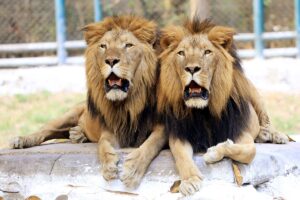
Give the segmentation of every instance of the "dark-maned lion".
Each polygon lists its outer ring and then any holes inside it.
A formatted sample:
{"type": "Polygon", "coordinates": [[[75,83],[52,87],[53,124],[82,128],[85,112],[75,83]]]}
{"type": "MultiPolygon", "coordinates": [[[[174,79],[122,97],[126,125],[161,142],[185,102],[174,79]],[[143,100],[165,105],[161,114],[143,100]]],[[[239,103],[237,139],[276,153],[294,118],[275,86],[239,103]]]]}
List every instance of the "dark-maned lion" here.
{"type": "Polygon", "coordinates": [[[153,47],[157,37],[157,26],[154,22],[141,18],[133,16],[124,16],[120,17],[107,17],[101,22],[88,25],[84,28],[85,39],[88,46],[85,53],[86,61],[86,72],[88,93],[87,96],[87,104],[80,105],[62,118],[53,122],[41,131],[32,136],[19,138],[13,145],[15,147],[25,147],[38,145],[46,139],[50,138],[66,137],[56,130],[55,135],[50,131],[65,128],[62,132],[68,136],[68,132],[72,126],[77,126],[71,129],[71,137],[78,135],[80,139],[85,134],[88,139],[93,142],[98,142],[99,157],[102,167],[102,172],[103,176],[106,180],[113,179],[118,177],[118,171],[117,164],[120,158],[113,147],[139,147],[128,154],[124,163],[122,173],[120,177],[124,184],[129,187],[134,187],[138,185],[148,166],[152,160],[158,153],[166,142],[163,126],[157,123],[156,114],[156,105],[155,86],[158,74],[156,53],[153,47]],[[71,127],[67,122],[72,121],[71,127]]]}
{"type": "Polygon", "coordinates": [[[214,25],[208,20],[200,22],[196,17],[182,26],[171,26],[163,29],[160,43],[162,50],[160,57],[161,69],[157,89],[158,110],[164,115],[166,131],[169,135],[169,144],[182,180],[179,190],[185,195],[191,194],[199,190],[201,185],[202,175],[192,159],[193,153],[208,150],[204,155],[204,160],[208,163],[214,163],[225,157],[244,163],[250,163],[254,157],[256,152],[254,141],[261,133],[260,141],[270,140],[275,143],[285,143],[289,140],[285,135],[272,131],[268,117],[255,88],[247,79],[244,74],[234,48],[233,41],[234,29],[214,25]]]}

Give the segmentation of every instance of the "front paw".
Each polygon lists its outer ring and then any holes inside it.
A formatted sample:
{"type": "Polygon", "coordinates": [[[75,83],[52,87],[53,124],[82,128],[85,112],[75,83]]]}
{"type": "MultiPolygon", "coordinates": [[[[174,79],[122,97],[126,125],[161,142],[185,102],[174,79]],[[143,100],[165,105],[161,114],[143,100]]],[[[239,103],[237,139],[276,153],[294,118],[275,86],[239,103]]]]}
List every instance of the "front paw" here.
{"type": "Polygon", "coordinates": [[[195,193],[200,190],[202,184],[202,180],[197,176],[193,176],[185,180],[182,180],[180,184],[179,189],[180,193],[181,193],[185,196],[191,195],[195,193]]]}
{"type": "Polygon", "coordinates": [[[116,179],[118,176],[118,169],[117,165],[119,161],[119,156],[114,152],[106,152],[105,154],[105,158],[103,160],[101,164],[101,171],[102,175],[106,181],[113,180],[111,179],[116,179]]]}
{"type": "Polygon", "coordinates": [[[272,134],[270,128],[271,127],[260,127],[260,130],[258,135],[255,139],[255,142],[258,143],[262,143],[271,142],[272,140],[272,134]]]}
{"type": "Polygon", "coordinates": [[[12,138],[9,143],[9,148],[14,149],[19,149],[35,146],[40,145],[40,143],[33,138],[21,136],[17,136],[17,137],[12,138]]]}
{"type": "Polygon", "coordinates": [[[139,184],[147,168],[148,164],[148,162],[143,158],[145,158],[142,151],[139,149],[135,149],[135,150],[128,154],[123,165],[123,169],[120,177],[121,181],[125,184],[125,186],[132,189],[137,187],[139,184]]]}
{"type": "Polygon", "coordinates": [[[83,143],[88,141],[88,140],[84,133],[83,129],[79,126],[75,126],[75,127],[70,128],[69,133],[69,139],[70,139],[72,143],[83,143]]]}
{"type": "Polygon", "coordinates": [[[203,156],[204,161],[209,164],[211,164],[219,161],[223,159],[224,157],[224,148],[228,148],[228,146],[234,144],[232,140],[229,139],[225,142],[219,143],[218,145],[208,148],[206,153],[203,156]]]}
{"type": "Polygon", "coordinates": [[[275,131],[273,131],[272,138],[272,143],[279,144],[285,144],[289,142],[289,138],[286,134],[275,131]]]}

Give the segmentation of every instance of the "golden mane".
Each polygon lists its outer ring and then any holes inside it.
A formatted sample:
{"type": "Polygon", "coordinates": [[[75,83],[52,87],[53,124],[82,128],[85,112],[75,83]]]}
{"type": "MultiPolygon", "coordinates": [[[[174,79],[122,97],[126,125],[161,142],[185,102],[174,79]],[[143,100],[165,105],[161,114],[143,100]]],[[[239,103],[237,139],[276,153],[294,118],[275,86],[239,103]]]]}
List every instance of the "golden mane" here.
{"type": "Polygon", "coordinates": [[[192,20],[188,21],[182,26],[170,26],[163,29],[161,36],[160,43],[162,51],[159,57],[161,65],[161,71],[157,88],[158,110],[161,112],[171,112],[178,118],[182,118],[190,113],[191,109],[187,108],[184,104],[181,92],[183,89],[180,82],[180,79],[173,68],[174,52],[180,42],[186,37],[190,35],[200,34],[207,35],[207,39],[216,47],[219,52],[219,61],[213,76],[210,87],[211,91],[208,107],[212,115],[219,118],[226,107],[229,98],[231,98],[235,101],[237,105],[240,105],[240,98],[249,99],[250,92],[247,78],[244,75],[237,56],[235,50],[233,43],[233,36],[235,32],[232,28],[217,26],[209,20],[205,20],[201,22],[197,17],[192,20]]]}
{"type": "Polygon", "coordinates": [[[156,41],[157,26],[155,22],[147,20],[136,16],[130,15],[126,16],[120,16],[108,17],[103,20],[103,21],[95,23],[90,24],[86,26],[82,29],[84,31],[85,40],[87,41],[88,45],[97,41],[107,32],[114,29],[119,30],[127,30],[133,33],[139,40],[143,42],[152,44],[156,41]]]}
{"type": "Polygon", "coordinates": [[[139,115],[148,107],[154,106],[155,98],[155,84],[157,80],[157,60],[155,51],[153,48],[153,44],[156,39],[157,31],[157,27],[155,23],[135,16],[122,16],[120,17],[108,17],[101,22],[89,25],[84,28],[85,32],[85,36],[88,46],[85,53],[86,61],[86,71],[88,94],[88,109],[91,115],[97,117],[104,122],[107,127],[117,134],[118,140],[125,143],[136,138],[127,134],[135,134],[139,125],[139,115]],[[132,82],[132,87],[128,96],[124,101],[118,102],[111,101],[106,98],[103,83],[105,82],[97,69],[97,59],[99,59],[97,55],[98,47],[97,43],[106,32],[111,30],[121,31],[126,30],[132,32],[140,41],[143,45],[143,57],[134,75],[132,82]]]}

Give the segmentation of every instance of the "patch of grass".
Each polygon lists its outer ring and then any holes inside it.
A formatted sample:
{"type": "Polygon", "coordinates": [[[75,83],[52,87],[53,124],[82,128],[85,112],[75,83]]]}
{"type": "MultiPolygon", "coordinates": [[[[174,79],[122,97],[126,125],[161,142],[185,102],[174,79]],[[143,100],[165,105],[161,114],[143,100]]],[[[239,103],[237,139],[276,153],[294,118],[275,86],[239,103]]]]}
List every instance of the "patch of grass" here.
{"type": "MultiPolygon", "coordinates": [[[[86,95],[84,94],[64,93],[52,94],[48,92],[41,92],[36,94],[24,95],[4,96],[0,96],[0,148],[3,147],[10,138],[19,135],[27,135],[32,133],[49,121],[60,116],[73,106],[85,100],[86,95]]],[[[276,129],[286,134],[300,133],[300,102],[299,104],[300,95],[272,93],[262,93],[263,98],[272,122],[276,129]]]]}
{"type": "Polygon", "coordinates": [[[25,95],[21,94],[16,95],[12,96],[0,96],[0,139],[0,147],[6,146],[8,140],[12,137],[19,135],[27,135],[33,133],[46,123],[51,120],[58,117],[64,113],[69,109],[75,105],[85,100],[85,94],[65,93],[52,94],[46,91],[38,93],[25,95]]]}
{"type": "Polygon", "coordinates": [[[296,134],[294,133],[300,134],[300,105],[299,101],[300,97],[300,94],[291,94],[271,93],[263,93],[262,95],[265,102],[266,107],[271,119],[272,124],[273,124],[276,129],[276,130],[289,134],[296,134]]]}

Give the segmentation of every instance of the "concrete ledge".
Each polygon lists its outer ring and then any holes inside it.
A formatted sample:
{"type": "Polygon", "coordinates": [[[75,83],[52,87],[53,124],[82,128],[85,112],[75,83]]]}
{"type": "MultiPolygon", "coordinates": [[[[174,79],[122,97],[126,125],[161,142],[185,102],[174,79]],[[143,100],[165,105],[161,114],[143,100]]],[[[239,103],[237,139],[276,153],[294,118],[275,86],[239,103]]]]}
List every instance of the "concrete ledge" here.
{"type": "MultiPolygon", "coordinates": [[[[100,168],[96,153],[96,144],[57,144],[53,145],[47,145],[19,150],[0,150],[0,195],[6,199],[23,199],[31,195],[36,195],[43,199],[54,199],[60,195],[66,195],[71,199],[99,199],[100,195],[104,199],[108,198],[119,199],[120,197],[131,199],[173,199],[182,196],[178,194],[169,193],[170,186],[179,178],[176,172],[173,158],[168,150],[162,151],[158,157],[153,161],[140,186],[137,190],[129,191],[123,187],[122,183],[118,180],[107,183],[100,175],[100,168]]],[[[222,199],[226,199],[225,194],[229,194],[228,188],[234,189],[230,191],[231,197],[238,199],[264,199],[273,198],[274,196],[257,192],[254,188],[272,180],[276,177],[281,176],[286,176],[291,174],[297,178],[300,173],[300,143],[290,143],[286,145],[262,144],[257,144],[257,154],[254,160],[250,165],[238,164],[243,180],[243,185],[251,185],[238,188],[235,183],[231,160],[225,159],[215,164],[207,165],[203,161],[201,154],[197,154],[194,158],[199,168],[205,177],[203,185],[203,190],[196,195],[195,198],[206,197],[210,194],[210,199],[218,199],[218,195],[222,195],[222,199]],[[209,191],[215,189],[223,188],[222,192],[214,194],[209,191]],[[246,195],[251,192],[253,195],[246,195]]],[[[130,149],[124,149],[119,151],[121,159],[119,166],[120,170],[123,162],[124,155],[131,151],[130,149]]]]}

